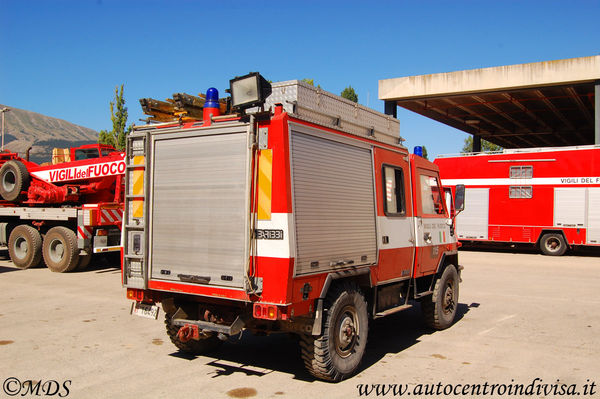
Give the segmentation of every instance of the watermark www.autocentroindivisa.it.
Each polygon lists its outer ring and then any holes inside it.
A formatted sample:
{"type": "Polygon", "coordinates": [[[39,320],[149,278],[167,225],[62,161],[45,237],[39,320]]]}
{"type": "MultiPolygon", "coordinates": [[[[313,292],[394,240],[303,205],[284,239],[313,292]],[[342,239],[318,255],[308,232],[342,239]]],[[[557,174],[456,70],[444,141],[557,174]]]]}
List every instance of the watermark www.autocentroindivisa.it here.
{"type": "Polygon", "coordinates": [[[486,382],[479,384],[455,384],[449,383],[409,384],[405,383],[397,384],[392,383],[382,384],[357,384],[358,396],[388,397],[399,396],[412,396],[416,397],[429,396],[488,396],[493,397],[516,396],[591,396],[597,393],[595,382],[587,379],[585,384],[570,384],[562,382],[558,379],[552,383],[546,383],[540,378],[535,378],[528,384],[515,383],[513,378],[510,383],[490,383],[486,382]]]}
{"type": "Polygon", "coordinates": [[[34,397],[66,397],[70,394],[71,380],[58,381],[56,380],[34,380],[30,379],[22,380],[16,377],[7,377],[2,382],[2,390],[0,393],[0,398],[5,394],[9,396],[34,397]]]}

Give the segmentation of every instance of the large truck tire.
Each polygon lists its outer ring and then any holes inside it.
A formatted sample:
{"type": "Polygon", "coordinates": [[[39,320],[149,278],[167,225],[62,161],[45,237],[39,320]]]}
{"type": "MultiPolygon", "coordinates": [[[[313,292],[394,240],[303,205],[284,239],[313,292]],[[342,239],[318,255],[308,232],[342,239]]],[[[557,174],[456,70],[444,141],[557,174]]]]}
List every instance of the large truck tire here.
{"type": "Polygon", "coordinates": [[[89,253],[85,255],[79,255],[79,259],[77,264],[75,268],[76,271],[84,271],[88,267],[90,263],[92,258],[92,254],[89,253]]]}
{"type": "Polygon", "coordinates": [[[368,317],[367,304],[359,287],[351,283],[343,283],[332,288],[326,297],[325,304],[326,313],[322,334],[318,336],[302,334],[300,344],[302,356],[305,366],[312,375],[320,379],[337,382],[354,374],[360,363],[365,351],[368,335],[368,317]]]}
{"type": "Polygon", "coordinates": [[[54,272],[68,272],[74,270],[78,263],[79,259],[79,250],[77,246],[77,239],[75,233],[67,227],[62,226],[58,226],[50,229],[45,236],[43,242],[43,257],[47,267],[54,272]]]}
{"type": "Polygon", "coordinates": [[[28,189],[30,176],[26,167],[21,161],[12,160],[5,163],[0,169],[0,195],[4,200],[12,202],[19,199],[22,191],[26,191],[28,189]]]}
{"type": "Polygon", "coordinates": [[[17,225],[12,231],[9,237],[8,248],[10,258],[14,265],[22,269],[26,269],[38,266],[40,264],[42,256],[42,239],[38,230],[31,226],[27,225],[17,225]]]}
{"type": "Polygon", "coordinates": [[[178,334],[180,327],[172,324],[171,319],[172,315],[168,314],[165,314],[165,324],[167,333],[171,341],[180,351],[194,355],[200,355],[211,352],[219,348],[223,342],[216,335],[212,335],[204,337],[201,336],[200,340],[192,340],[185,342],[181,341],[178,337],[178,334]]]}
{"type": "Polygon", "coordinates": [[[545,255],[554,256],[561,256],[565,253],[567,249],[567,245],[564,238],[562,234],[558,233],[548,233],[544,234],[540,240],[540,248],[541,252],[545,255]]]}
{"type": "Polygon", "coordinates": [[[432,295],[426,297],[421,300],[421,307],[425,322],[430,327],[439,330],[448,328],[454,321],[457,312],[459,293],[459,278],[457,270],[454,265],[449,264],[444,270],[442,274],[436,281],[432,295]]]}

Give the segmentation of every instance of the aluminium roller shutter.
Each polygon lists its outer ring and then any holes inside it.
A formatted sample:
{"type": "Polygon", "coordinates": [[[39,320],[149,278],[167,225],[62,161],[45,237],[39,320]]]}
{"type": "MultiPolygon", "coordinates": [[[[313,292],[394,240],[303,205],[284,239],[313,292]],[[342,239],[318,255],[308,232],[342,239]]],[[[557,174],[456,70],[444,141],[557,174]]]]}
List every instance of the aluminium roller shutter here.
{"type": "Polygon", "coordinates": [[[243,126],[236,129],[222,129],[225,134],[203,135],[179,138],[175,135],[167,139],[157,139],[154,145],[151,229],[151,256],[152,278],[179,281],[182,275],[210,278],[209,284],[243,288],[247,253],[247,231],[248,207],[247,202],[248,162],[247,128],[243,126]]]}
{"type": "Polygon", "coordinates": [[[372,160],[371,150],[298,132],[292,131],[291,157],[293,180],[294,209],[297,247],[296,268],[297,275],[331,270],[349,265],[371,264],[376,262],[376,231],[372,160]]]}

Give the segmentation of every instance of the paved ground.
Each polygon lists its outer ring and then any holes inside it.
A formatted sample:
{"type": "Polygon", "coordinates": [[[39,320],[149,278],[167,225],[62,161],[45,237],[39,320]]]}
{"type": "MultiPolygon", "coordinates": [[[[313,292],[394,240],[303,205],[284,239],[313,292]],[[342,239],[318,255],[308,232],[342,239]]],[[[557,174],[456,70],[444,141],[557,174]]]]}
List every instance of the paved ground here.
{"type": "MultiPolygon", "coordinates": [[[[577,384],[576,389],[583,395],[584,384],[600,384],[600,260],[598,253],[556,258],[527,253],[461,251],[461,264],[465,267],[460,296],[459,321],[447,331],[431,332],[423,326],[418,307],[372,324],[367,351],[360,373],[356,377],[338,384],[315,381],[304,370],[294,343],[288,336],[242,337],[241,342],[227,343],[213,356],[191,358],[180,355],[167,339],[162,322],[129,316],[130,303],[121,287],[119,269],[95,262],[90,270],[81,273],[55,274],[46,269],[17,270],[0,251],[0,382],[14,390],[14,378],[45,382],[53,380],[66,385],[70,398],[224,398],[237,397],[282,398],[360,397],[359,384],[408,384],[409,389],[418,389],[420,384],[464,384],[517,384],[529,385],[537,376],[545,383],[577,384]]],[[[551,396],[539,391],[531,397],[551,396]]],[[[0,398],[9,397],[0,389],[0,398]]],[[[61,386],[63,396],[68,392],[61,386]]]]}

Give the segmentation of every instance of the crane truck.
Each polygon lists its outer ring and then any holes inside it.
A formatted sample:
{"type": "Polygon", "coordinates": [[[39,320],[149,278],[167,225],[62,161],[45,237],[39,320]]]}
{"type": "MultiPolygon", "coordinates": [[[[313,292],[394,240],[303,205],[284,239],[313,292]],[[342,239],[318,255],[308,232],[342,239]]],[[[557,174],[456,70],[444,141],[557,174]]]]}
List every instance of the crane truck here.
{"type": "Polygon", "coordinates": [[[322,380],[339,381],[356,373],[366,348],[370,319],[378,319],[420,304],[426,323],[437,330],[451,326],[457,313],[460,275],[452,212],[462,208],[460,186],[455,204],[449,207],[436,165],[402,147],[398,120],[297,80],[270,84],[257,73],[231,79],[228,113],[220,115],[221,103],[214,87],[207,91],[201,120],[185,122],[179,119],[135,127],[127,142],[122,278],[135,315],[157,319],[161,303],[165,316],[166,331],[173,344],[182,351],[201,354],[217,349],[223,341],[246,330],[259,333],[287,332],[298,336],[304,364],[311,374],[322,380]]]}
{"type": "Polygon", "coordinates": [[[93,253],[120,252],[123,185],[125,168],[124,153],[118,152],[111,146],[99,144],[90,144],[65,150],[55,149],[52,164],[39,165],[7,150],[0,153],[0,245],[7,246],[10,258],[15,266],[24,269],[35,267],[43,262],[53,272],[63,272],[86,269],[93,253]]]}

